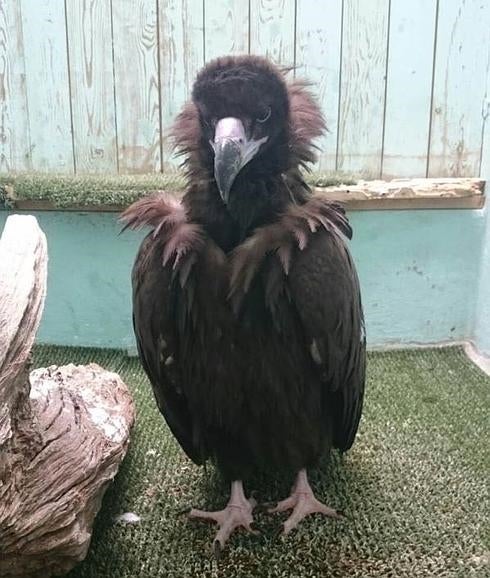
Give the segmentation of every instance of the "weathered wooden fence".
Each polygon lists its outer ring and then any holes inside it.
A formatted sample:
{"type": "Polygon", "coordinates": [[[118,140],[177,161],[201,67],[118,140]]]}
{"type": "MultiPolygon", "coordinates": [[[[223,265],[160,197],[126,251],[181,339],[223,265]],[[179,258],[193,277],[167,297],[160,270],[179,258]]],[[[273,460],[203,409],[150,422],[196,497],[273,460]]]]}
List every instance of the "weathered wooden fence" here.
{"type": "Polygon", "coordinates": [[[189,93],[194,75],[204,62],[224,53],[265,53],[279,63],[296,66],[295,74],[313,79],[331,131],[322,141],[321,168],[381,176],[479,176],[484,141],[490,139],[489,116],[490,82],[490,0],[0,0],[0,172],[25,171],[96,173],[159,171],[169,166],[170,152],[166,137],[170,123],[189,93]]]}

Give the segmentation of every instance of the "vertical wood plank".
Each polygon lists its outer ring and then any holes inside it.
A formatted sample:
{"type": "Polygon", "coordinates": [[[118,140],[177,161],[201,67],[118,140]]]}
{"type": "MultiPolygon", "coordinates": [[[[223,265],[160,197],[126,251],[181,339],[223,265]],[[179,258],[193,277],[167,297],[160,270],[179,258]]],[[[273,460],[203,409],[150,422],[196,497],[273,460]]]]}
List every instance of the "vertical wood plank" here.
{"type": "Polygon", "coordinates": [[[159,86],[158,71],[157,8],[156,0],[114,0],[112,4],[113,16],[114,68],[119,171],[123,173],[132,172],[152,172],[161,170],[160,137],[159,86]]]}
{"type": "Polygon", "coordinates": [[[112,45],[111,16],[110,3],[105,0],[66,0],[67,24],[74,140],[75,166],[77,173],[117,172],[117,168],[112,45]]]}
{"type": "Polygon", "coordinates": [[[64,0],[21,0],[22,20],[23,29],[27,96],[29,115],[29,127],[32,157],[32,167],[35,171],[72,173],[74,169],[68,68],[67,54],[64,0]]]}
{"type": "Polygon", "coordinates": [[[307,78],[313,83],[313,89],[319,100],[327,123],[328,133],[317,142],[322,151],[319,157],[318,170],[333,171],[336,167],[340,73],[341,40],[342,0],[326,0],[322,6],[322,17],[318,16],[318,3],[314,0],[297,0],[296,41],[296,75],[307,78]]]}
{"type": "MultiPolygon", "coordinates": [[[[482,147],[480,171],[478,176],[485,179],[490,183],[490,70],[487,76],[487,84],[486,95],[484,103],[483,111],[484,125],[482,147]]],[[[489,194],[490,185],[487,182],[486,194],[489,194]]],[[[490,218],[489,220],[489,227],[490,225],[490,218]]],[[[488,207],[486,211],[489,211],[488,207]]],[[[489,250],[490,252],[490,245],[489,250]]]]}
{"type": "Polygon", "coordinates": [[[250,0],[250,53],[265,55],[278,64],[282,64],[286,66],[294,65],[295,23],[295,0],[250,0]]]}
{"type": "MultiPolygon", "coordinates": [[[[490,182],[490,68],[488,68],[486,76],[486,87],[482,110],[483,121],[484,123],[483,127],[481,159],[479,175],[480,177],[485,179],[490,182]]],[[[489,194],[490,185],[487,184],[486,193],[489,194]]],[[[488,222],[490,227],[490,219],[489,217],[488,222]]],[[[489,253],[490,251],[490,244],[489,246],[489,253]]],[[[489,232],[489,238],[490,236],[490,230],[489,232]]]]}
{"type": "Polygon", "coordinates": [[[168,132],[182,106],[190,96],[193,82],[197,72],[204,65],[204,25],[203,4],[202,0],[160,0],[159,9],[160,41],[161,106],[162,114],[163,149],[163,167],[168,169],[176,166],[179,162],[172,157],[171,143],[167,139],[168,132]]]}
{"type": "Polygon", "coordinates": [[[27,94],[26,95],[23,41],[21,13],[20,6],[17,0],[3,0],[0,4],[0,172],[24,171],[30,169],[30,149],[28,123],[27,94]]]}
{"type": "Polygon", "coordinates": [[[341,87],[337,168],[341,170],[351,172],[357,172],[369,177],[379,177],[381,169],[387,42],[389,0],[344,0],[342,54],[341,87]]]}
{"type": "Polygon", "coordinates": [[[440,2],[439,6],[432,113],[432,119],[429,164],[428,170],[429,176],[474,176],[478,174],[480,166],[483,124],[483,115],[487,74],[490,66],[490,3],[477,0],[454,0],[450,2],[440,2]]]}
{"type": "Polygon", "coordinates": [[[409,3],[404,0],[391,0],[389,31],[389,54],[388,59],[383,166],[383,177],[388,178],[393,176],[406,177],[421,177],[426,175],[430,119],[435,25],[437,0],[413,0],[409,3]]]}
{"type": "Polygon", "coordinates": [[[205,0],[204,6],[205,23],[204,21],[205,37],[205,60],[208,61],[219,56],[229,54],[242,54],[248,52],[249,38],[249,5],[247,1],[241,0],[205,0]]]}

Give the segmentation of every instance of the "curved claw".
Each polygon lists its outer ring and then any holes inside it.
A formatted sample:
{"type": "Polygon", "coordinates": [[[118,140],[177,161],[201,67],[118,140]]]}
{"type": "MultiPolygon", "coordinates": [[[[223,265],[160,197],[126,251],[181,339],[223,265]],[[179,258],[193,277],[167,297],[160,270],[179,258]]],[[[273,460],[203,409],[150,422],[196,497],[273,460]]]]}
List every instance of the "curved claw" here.
{"type": "Polygon", "coordinates": [[[213,543],[213,554],[215,559],[218,560],[220,559],[222,551],[222,546],[219,540],[217,539],[215,539],[213,543]]]}

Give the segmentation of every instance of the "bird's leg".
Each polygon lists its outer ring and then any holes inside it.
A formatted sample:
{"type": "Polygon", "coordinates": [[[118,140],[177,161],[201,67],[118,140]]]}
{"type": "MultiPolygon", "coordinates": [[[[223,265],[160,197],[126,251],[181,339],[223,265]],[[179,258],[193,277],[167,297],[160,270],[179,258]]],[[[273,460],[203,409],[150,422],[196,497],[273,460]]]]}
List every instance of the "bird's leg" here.
{"type": "Polygon", "coordinates": [[[306,470],[302,469],[298,473],[297,477],[290,496],[284,500],[280,501],[274,508],[268,509],[271,513],[289,510],[293,510],[288,519],[284,522],[283,529],[283,534],[288,534],[302,519],[311,514],[316,513],[320,513],[330,517],[339,519],[343,517],[342,514],[334,509],[328,507],[315,498],[308,480],[306,470]]]}
{"type": "Polygon", "coordinates": [[[256,533],[251,527],[253,520],[252,513],[257,501],[253,498],[247,499],[244,493],[242,481],[233,481],[231,485],[231,495],[228,504],[223,510],[210,512],[194,509],[189,512],[189,517],[195,519],[201,519],[215,522],[220,526],[214,540],[213,547],[215,555],[219,555],[227,540],[235,529],[241,527],[245,528],[248,532],[256,533]]]}

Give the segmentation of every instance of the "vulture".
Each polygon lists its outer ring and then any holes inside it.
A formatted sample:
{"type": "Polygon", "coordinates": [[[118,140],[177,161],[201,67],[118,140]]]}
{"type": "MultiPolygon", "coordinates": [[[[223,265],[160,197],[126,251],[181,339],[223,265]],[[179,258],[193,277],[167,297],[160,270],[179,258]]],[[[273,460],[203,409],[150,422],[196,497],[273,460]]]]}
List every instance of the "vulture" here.
{"type": "Polygon", "coordinates": [[[290,496],[269,511],[292,511],[282,530],[286,534],[306,516],[317,512],[335,518],[342,515],[316,499],[306,475],[330,449],[348,450],[353,443],[361,416],[365,378],[365,334],[359,282],[346,241],[353,235],[343,208],[325,195],[314,195],[304,180],[305,169],[316,159],[315,139],[326,130],[322,114],[305,81],[287,81],[287,73],[262,56],[223,56],[207,64],[197,75],[190,99],[178,116],[171,132],[178,152],[182,157],[188,183],[182,201],[164,191],[138,200],[121,215],[126,228],[150,228],[138,252],[132,272],[134,329],[141,363],[151,383],[158,407],[186,455],[198,465],[211,460],[231,485],[230,501],[222,511],[191,510],[189,516],[218,523],[213,546],[218,555],[236,527],[252,531],[254,500],[245,496],[243,481],[255,472],[266,470],[296,477],[290,496]]]}

